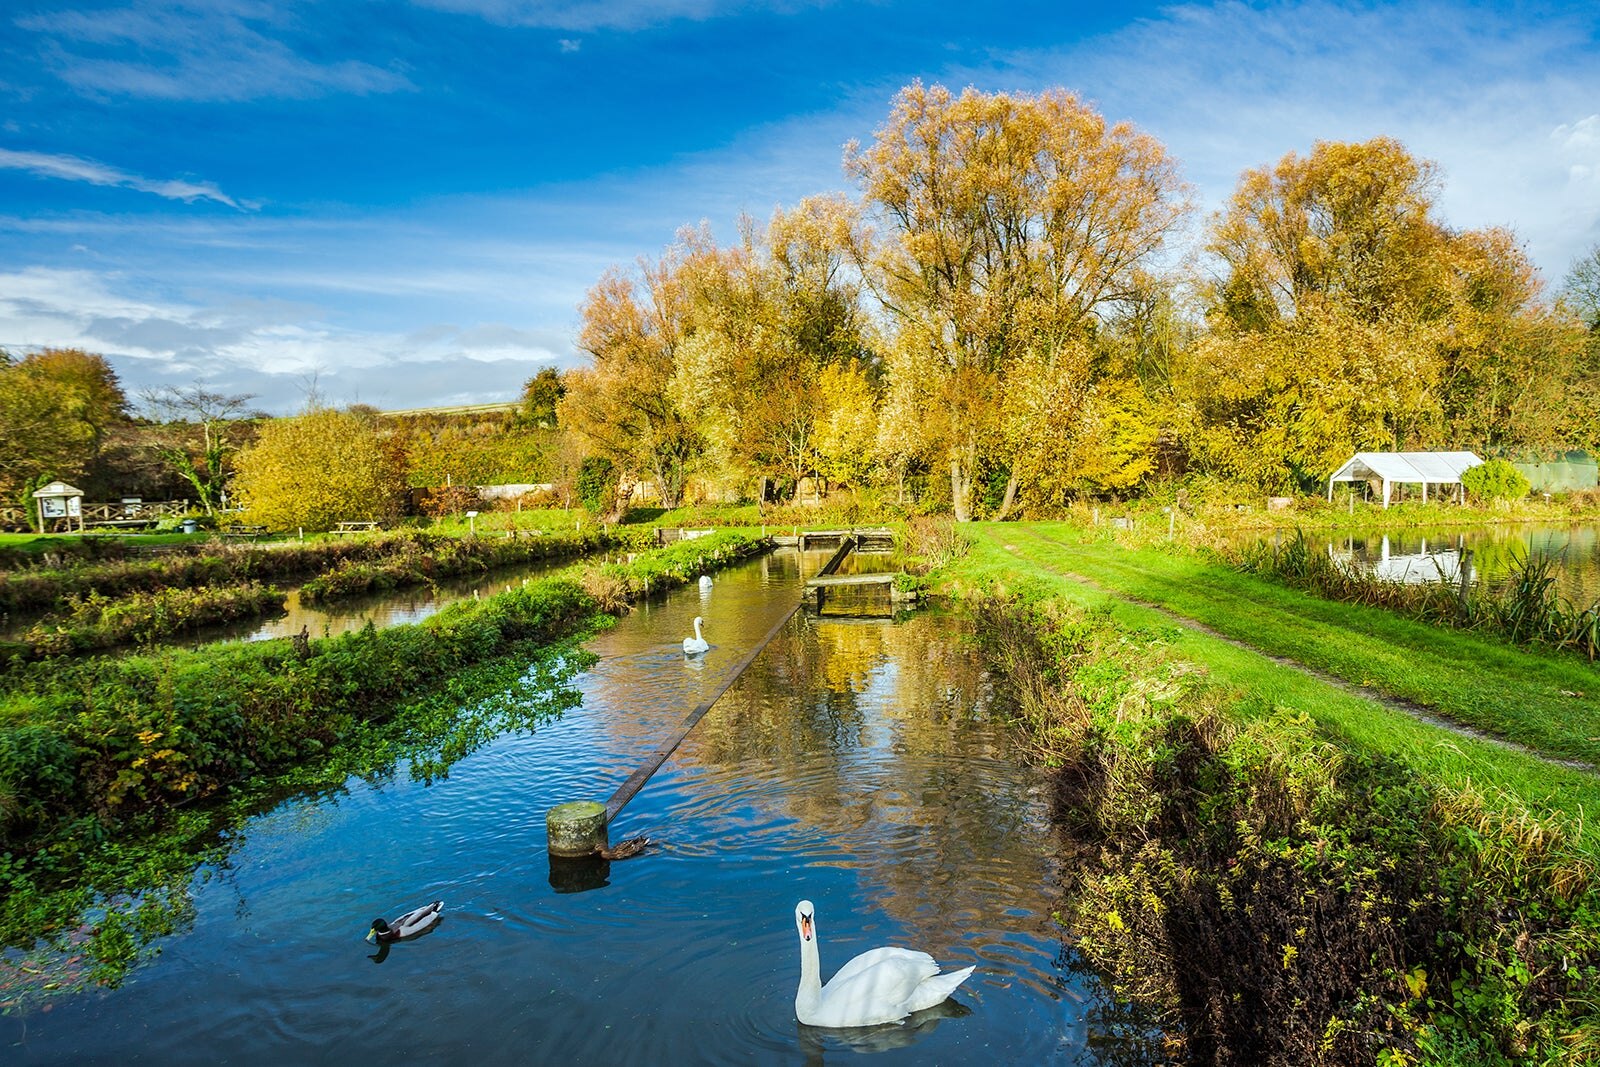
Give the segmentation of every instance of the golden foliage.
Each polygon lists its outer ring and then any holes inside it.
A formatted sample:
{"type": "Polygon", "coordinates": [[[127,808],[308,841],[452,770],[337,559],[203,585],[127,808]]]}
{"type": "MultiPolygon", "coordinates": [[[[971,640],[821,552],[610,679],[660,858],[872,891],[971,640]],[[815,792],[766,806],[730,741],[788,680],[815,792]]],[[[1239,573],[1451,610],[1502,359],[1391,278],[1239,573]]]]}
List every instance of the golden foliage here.
{"type": "Polygon", "coordinates": [[[385,449],[372,419],[347,411],[319,408],[285,419],[272,420],[262,426],[255,444],[237,455],[235,488],[250,521],[276,529],[328,530],[340,521],[380,521],[394,516],[403,474],[391,453],[385,449]]]}
{"type": "MultiPolygon", "coordinates": [[[[1020,427],[1002,423],[1000,398],[1012,388],[1011,373],[1024,360],[1051,368],[1050,390],[1086,395],[1091,380],[1068,381],[1057,357],[1086,335],[1092,315],[1131,292],[1140,268],[1187,209],[1176,166],[1159,142],[1125,124],[1111,125],[1074,95],[1057,89],[1037,95],[985,94],[970,88],[957,97],[942,87],[913,83],[898,94],[890,118],[866,149],[851,145],[845,162],[889,231],[873,264],[880,295],[903,333],[889,368],[893,392],[911,391],[941,425],[927,427],[949,459],[958,519],[969,517],[971,485],[979,464],[990,454],[1016,468],[1016,445],[1054,430],[1020,427]]],[[[1024,367],[1019,388],[1038,383],[1036,367],[1024,367]]]]}

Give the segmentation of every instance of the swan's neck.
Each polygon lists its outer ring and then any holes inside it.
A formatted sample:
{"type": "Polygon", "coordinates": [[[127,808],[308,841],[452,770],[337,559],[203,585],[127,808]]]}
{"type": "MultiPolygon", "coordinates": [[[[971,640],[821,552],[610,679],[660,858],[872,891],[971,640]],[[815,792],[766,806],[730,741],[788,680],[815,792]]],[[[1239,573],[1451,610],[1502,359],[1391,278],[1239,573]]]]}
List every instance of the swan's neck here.
{"type": "Polygon", "coordinates": [[[694,622],[695,636],[696,640],[702,640],[701,633],[701,629],[702,623],[701,619],[697,617],[694,622]]]}
{"type": "Polygon", "coordinates": [[[795,1001],[797,1017],[804,1023],[809,1019],[820,1002],[821,990],[819,954],[816,936],[814,931],[811,940],[801,939],[801,973],[795,1001]]]}

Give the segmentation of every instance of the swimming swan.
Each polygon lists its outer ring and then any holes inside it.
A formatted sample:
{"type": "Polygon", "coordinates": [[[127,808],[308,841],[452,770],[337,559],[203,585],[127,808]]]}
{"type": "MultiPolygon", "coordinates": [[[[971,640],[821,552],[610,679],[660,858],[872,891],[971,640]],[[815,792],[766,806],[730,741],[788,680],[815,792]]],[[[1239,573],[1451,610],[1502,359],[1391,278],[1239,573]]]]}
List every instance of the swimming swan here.
{"type": "Polygon", "coordinates": [[[795,1002],[796,1017],[803,1024],[825,1027],[856,1027],[895,1022],[912,1013],[941,1003],[974,972],[974,965],[941,975],[937,962],[927,953],[894,947],[877,948],[856,956],[838,970],[825,987],[820,983],[817,935],[812,902],[804,899],[796,905],[795,919],[800,938],[801,974],[795,1002]]]}
{"type": "Polygon", "coordinates": [[[694,655],[706,652],[710,648],[709,644],[701,635],[702,618],[697,616],[694,620],[694,636],[684,638],[683,643],[683,651],[685,655],[694,655]]]}
{"type": "Polygon", "coordinates": [[[373,920],[366,940],[385,944],[418,936],[432,929],[440,920],[442,901],[434,901],[426,905],[403,914],[391,925],[381,917],[373,920]]]}
{"type": "Polygon", "coordinates": [[[713,584],[712,578],[706,574],[702,574],[699,578],[699,588],[703,591],[711,589],[713,584]]]}

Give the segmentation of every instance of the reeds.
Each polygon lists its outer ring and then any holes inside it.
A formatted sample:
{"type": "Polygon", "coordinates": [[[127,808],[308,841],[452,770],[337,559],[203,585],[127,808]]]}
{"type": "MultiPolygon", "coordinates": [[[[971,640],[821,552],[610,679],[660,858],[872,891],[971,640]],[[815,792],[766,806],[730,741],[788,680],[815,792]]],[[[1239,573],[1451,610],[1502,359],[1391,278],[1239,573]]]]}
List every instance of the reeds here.
{"type": "Polygon", "coordinates": [[[1433,624],[1500,635],[1512,643],[1577,651],[1592,661],[1600,657],[1600,601],[1582,609],[1558,593],[1556,579],[1558,559],[1547,554],[1513,554],[1508,582],[1496,587],[1466,584],[1441,570],[1435,581],[1412,584],[1383,579],[1344,564],[1309,547],[1302,529],[1292,539],[1277,547],[1263,542],[1241,550],[1220,552],[1221,557],[1241,571],[1267,577],[1331,600],[1384,608],[1433,624]]]}

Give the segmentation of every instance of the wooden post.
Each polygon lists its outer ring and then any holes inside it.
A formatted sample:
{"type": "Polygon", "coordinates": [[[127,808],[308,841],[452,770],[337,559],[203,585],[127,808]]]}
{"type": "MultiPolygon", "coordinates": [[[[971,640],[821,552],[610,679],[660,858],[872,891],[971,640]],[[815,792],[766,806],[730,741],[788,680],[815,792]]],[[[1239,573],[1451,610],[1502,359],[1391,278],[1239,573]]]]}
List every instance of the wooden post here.
{"type": "Polygon", "coordinates": [[[1467,607],[1469,600],[1473,550],[1469,548],[1462,552],[1459,567],[1459,582],[1458,601],[1463,610],[1467,607]]]}

